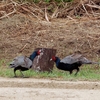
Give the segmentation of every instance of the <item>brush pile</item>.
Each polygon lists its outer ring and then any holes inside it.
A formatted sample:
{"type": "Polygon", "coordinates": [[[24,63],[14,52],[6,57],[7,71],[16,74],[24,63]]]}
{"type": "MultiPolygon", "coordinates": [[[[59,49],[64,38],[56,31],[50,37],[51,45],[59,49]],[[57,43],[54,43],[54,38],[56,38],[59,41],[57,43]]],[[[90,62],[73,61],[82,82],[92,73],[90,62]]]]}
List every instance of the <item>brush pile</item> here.
{"type": "Polygon", "coordinates": [[[1,19],[12,16],[13,14],[18,13],[32,17],[34,17],[38,19],[39,20],[41,20],[46,19],[44,20],[49,21],[54,18],[68,18],[73,19],[71,18],[86,16],[91,17],[100,18],[99,15],[100,17],[100,1],[98,0],[73,0],[73,2],[65,2],[67,3],[63,2],[59,3],[59,6],[58,3],[53,1],[53,0],[50,2],[49,3],[41,1],[38,3],[30,2],[32,3],[28,2],[18,2],[18,0],[5,0],[7,1],[2,0],[0,3],[0,19],[1,19]]]}

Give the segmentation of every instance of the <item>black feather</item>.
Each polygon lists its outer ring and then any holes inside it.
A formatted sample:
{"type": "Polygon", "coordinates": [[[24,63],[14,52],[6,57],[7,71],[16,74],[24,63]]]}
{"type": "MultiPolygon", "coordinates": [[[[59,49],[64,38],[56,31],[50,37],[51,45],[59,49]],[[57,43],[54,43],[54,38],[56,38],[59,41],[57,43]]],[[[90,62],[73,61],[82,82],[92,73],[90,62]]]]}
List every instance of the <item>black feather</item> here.
{"type": "Polygon", "coordinates": [[[76,76],[77,74],[78,73],[80,69],[78,68],[83,64],[98,64],[100,63],[89,61],[91,60],[86,59],[86,58],[79,55],[77,56],[78,55],[73,56],[71,55],[67,57],[66,57],[62,60],[61,61],[58,57],[54,57],[53,55],[52,60],[55,61],[56,65],[57,68],[61,70],[67,71],[71,72],[69,73],[72,74],[73,70],[77,70],[75,74],[76,76]]]}
{"type": "Polygon", "coordinates": [[[38,54],[37,52],[39,51],[34,51],[30,56],[29,58],[25,56],[21,56],[14,58],[15,59],[11,62],[9,67],[14,68],[14,74],[16,78],[16,71],[19,70],[20,70],[20,71],[22,75],[23,76],[24,76],[21,71],[25,71],[29,70],[32,66],[32,63],[34,59],[38,54]]]}

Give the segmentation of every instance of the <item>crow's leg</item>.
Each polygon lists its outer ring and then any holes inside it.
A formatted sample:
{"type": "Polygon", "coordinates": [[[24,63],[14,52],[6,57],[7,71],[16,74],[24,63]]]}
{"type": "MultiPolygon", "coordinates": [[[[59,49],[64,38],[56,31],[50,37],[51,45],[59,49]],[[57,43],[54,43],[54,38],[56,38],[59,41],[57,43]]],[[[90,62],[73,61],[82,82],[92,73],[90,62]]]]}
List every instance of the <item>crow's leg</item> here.
{"type": "Polygon", "coordinates": [[[75,70],[77,70],[75,74],[75,77],[79,71],[79,70],[78,66],[77,69],[75,70]]]}
{"type": "Polygon", "coordinates": [[[71,69],[70,74],[72,74],[72,70],[71,69]]]}
{"type": "Polygon", "coordinates": [[[14,68],[14,77],[18,77],[16,75],[16,70],[18,69],[14,68]]]}
{"type": "Polygon", "coordinates": [[[23,78],[24,76],[21,70],[20,71],[20,72],[22,75],[23,78]]]}

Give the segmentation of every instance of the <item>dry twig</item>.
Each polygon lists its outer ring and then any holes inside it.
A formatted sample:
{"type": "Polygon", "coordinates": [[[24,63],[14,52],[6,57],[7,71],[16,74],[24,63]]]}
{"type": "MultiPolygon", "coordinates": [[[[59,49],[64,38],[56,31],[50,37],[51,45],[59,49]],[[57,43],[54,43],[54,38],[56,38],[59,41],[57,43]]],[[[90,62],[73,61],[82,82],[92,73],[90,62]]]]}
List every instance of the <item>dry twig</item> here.
{"type": "Polygon", "coordinates": [[[59,12],[58,11],[58,6],[52,15],[51,18],[57,18],[59,12]]]}
{"type": "Polygon", "coordinates": [[[94,8],[100,9],[100,6],[96,5],[86,4],[88,6],[94,8]]]}
{"type": "Polygon", "coordinates": [[[9,17],[9,15],[16,13],[16,9],[13,10],[13,11],[9,13],[4,15],[5,16],[0,17],[0,19],[2,19],[8,17],[9,17]]]}
{"type": "Polygon", "coordinates": [[[45,18],[47,22],[50,22],[48,16],[47,17],[46,6],[45,9],[45,18]]]}
{"type": "Polygon", "coordinates": [[[21,49],[21,50],[18,51],[21,52],[25,49],[28,44],[26,43],[21,49]]]}
{"type": "Polygon", "coordinates": [[[82,0],[81,1],[83,8],[88,16],[89,16],[89,14],[84,5],[82,0]]]}

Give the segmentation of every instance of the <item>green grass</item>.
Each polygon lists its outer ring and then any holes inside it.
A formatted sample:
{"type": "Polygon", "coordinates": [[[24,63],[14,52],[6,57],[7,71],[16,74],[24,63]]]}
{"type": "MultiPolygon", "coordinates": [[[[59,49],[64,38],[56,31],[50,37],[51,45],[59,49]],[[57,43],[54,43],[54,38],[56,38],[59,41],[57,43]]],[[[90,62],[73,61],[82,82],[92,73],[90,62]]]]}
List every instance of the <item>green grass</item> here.
{"type": "MultiPolygon", "coordinates": [[[[25,77],[32,78],[44,78],[42,79],[46,78],[47,79],[48,78],[53,79],[68,80],[74,81],[77,80],[86,80],[91,81],[89,80],[95,81],[96,80],[100,80],[100,69],[98,70],[94,70],[89,67],[90,68],[85,68],[78,73],[76,77],[74,74],[75,74],[75,70],[71,76],[69,73],[70,72],[62,71],[61,71],[55,68],[52,73],[44,72],[36,72],[32,70],[24,71],[23,73],[25,77]]],[[[1,67],[0,73],[0,77],[8,77],[9,78],[14,77],[13,69],[6,67],[5,68],[1,67]]],[[[20,77],[21,77],[21,75],[20,71],[16,71],[17,76],[20,77]]],[[[84,66],[82,67],[86,67],[88,66],[84,66]]]]}
{"type": "MultiPolygon", "coordinates": [[[[81,67],[80,66],[80,71],[77,75],[77,76],[74,75],[76,71],[75,72],[74,70],[72,75],[69,74],[69,72],[65,71],[58,70],[58,69],[54,67],[54,69],[52,73],[44,72],[35,72],[34,70],[30,70],[22,72],[23,73],[25,77],[34,78],[49,78],[53,79],[68,80],[93,80],[91,81],[96,80],[100,80],[100,66],[95,65],[85,65],[81,67]],[[95,67],[97,66],[97,68],[95,67]]],[[[0,60],[0,77],[7,77],[9,78],[14,77],[13,68],[9,68],[8,65],[9,67],[9,63],[5,63],[8,62],[4,59],[0,60]]],[[[21,77],[21,75],[20,71],[16,71],[17,76],[20,77],[21,77]]]]}

